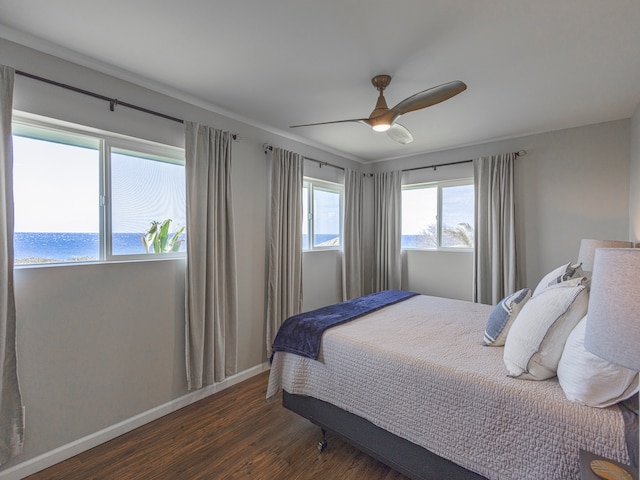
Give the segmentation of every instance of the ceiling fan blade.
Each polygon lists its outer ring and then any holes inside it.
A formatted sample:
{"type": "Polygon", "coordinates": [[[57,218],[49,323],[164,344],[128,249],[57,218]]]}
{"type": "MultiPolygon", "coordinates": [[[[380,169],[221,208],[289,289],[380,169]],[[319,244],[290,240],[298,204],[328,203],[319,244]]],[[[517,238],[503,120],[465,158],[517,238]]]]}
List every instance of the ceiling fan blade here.
{"type": "Polygon", "coordinates": [[[403,100],[391,109],[397,116],[413,111],[425,108],[449,99],[465,90],[467,87],[465,83],[461,81],[452,81],[426,90],[413,95],[403,100]]]}
{"type": "Polygon", "coordinates": [[[393,140],[401,144],[407,144],[413,142],[413,137],[409,130],[401,124],[394,123],[386,132],[389,137],[393,140]]]}
{"type": "Polygon", "coordinates": [[[359,119],[352,119],[333,121],[315,123],[305,124],[293,125],[288,128],[294,128],[311,126],[322,125],[341,123],[351,123],[349,122],[358,123],[362,123],[368,125],[370,125],[368,118],[363,118],[359,119]]]}

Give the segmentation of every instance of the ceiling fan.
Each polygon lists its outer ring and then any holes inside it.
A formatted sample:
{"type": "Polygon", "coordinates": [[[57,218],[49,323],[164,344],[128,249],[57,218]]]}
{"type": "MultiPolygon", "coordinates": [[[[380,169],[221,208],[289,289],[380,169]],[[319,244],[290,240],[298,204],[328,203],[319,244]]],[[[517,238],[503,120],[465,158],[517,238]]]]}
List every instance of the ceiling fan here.
{"type": "Polygon", "coordinates": [[[462,92],[468,87],[461,81],[452,81],[417,93],[403,100],[393,107],[388,108],[383,92],[392,80],[390,75],[376,75],[371,81],[373,85],[380,93],[375,108],[367,118],[363,118],[304,124],[289,127],[294,128],[339,123],[355,122],[369,125],[374,131],[387,132],[388,136],[395,141],[402,144],[407,144],[413,142],[413,137],[409,130],[396,122],[397,118],[409,112],[425,108],[449,99],[462,92]]]}

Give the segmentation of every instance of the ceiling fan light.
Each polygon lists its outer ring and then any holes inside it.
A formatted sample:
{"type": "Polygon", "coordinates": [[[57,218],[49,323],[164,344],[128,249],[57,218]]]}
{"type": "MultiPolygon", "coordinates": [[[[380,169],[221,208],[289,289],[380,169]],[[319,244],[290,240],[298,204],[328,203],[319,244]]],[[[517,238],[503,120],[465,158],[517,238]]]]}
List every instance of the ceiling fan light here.
{"type": "Polygon", "coordinates": [[[388,130],[391,126],[390,124],[386,123],[378,123],[380,124],[376,124],[372,125],[372,129],[377,132],[384,132],[388,130]]]}

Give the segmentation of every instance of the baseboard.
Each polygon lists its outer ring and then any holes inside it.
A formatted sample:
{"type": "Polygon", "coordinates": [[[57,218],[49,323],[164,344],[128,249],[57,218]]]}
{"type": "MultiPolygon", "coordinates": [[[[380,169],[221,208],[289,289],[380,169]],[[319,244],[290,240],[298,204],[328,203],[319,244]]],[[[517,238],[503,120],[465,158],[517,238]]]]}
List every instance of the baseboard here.
{"type": "Polygon", "coordinates": [[[143,425],[191,404],[261,373],[269,369],[269,363],[263,363],[228,378],[221,382],[195,391],[111,426],[33,458],[0,472],[0,480],[19,480],[31,475],[97,446],[143,425]]]}

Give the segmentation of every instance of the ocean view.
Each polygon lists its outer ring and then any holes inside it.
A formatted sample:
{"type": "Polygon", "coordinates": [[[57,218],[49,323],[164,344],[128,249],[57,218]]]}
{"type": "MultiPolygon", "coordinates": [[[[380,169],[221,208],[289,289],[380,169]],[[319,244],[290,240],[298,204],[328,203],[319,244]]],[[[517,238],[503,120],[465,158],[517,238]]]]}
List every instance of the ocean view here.
{"type": "MultiPolygon", "coordinates": [[[[84,261],[94,261],[99,259],[99,233],[74,233],[62,232],[58,233],[16,232],[14,236],[14,255],[16,264],[35,263],[46,263],[84,261]]],[[[112,238],[113,244],[113,255],[122,255],[145,254],[145,250],[140,238],[142,234],[136,233],[115,233],[112,238]]],[[[402,248],[424,248],[422,235],[402,235],[402,248]]],[[[317,245],[330,242],[336,238],[336,234],[319,234],[315,236],[317,245]]],[[[308,236],[303,234],[303,245],[307,245],[308,236]]],[[[185,251],[184,242],[181,251],[185,251]]]]}
{"type": "MultiPolygon", "coordinates": [[[[25,263],[41,263],[67,261],[90,261],[99,259],[99,233],[70,233],[62,232],[58,233],[20,232],[14,232],[14,256],[16,264],[25,263]]],[[[114,233],[112,238],[114,255],[133,254],[146,254],[145,250],[141,240],[141,233],[114,233]]]]}
{"type": "MultiPolygon", "coordinates": [[[[99,259],[99,233],[76,233],[62,232],[54,233],[48,232],[44,233],[36,232],[14,232],[14,252],[15,264],[47,263],[85,261],[95,261],[99,259]]],[[[145,250],[141,240],[141,233],[114,233],[112,239],[112,255],[123,255],[146,254],[145,250]]],[[[337,236],[334,234],[316,234],[316,244],[321,244],[332,240],[337,236]]],[[[303,242],[308,242],[307,235],[303,235],[303,242]]],[[[186,246],[184,242],[181,251],[185,251],[186,246]]]]}

